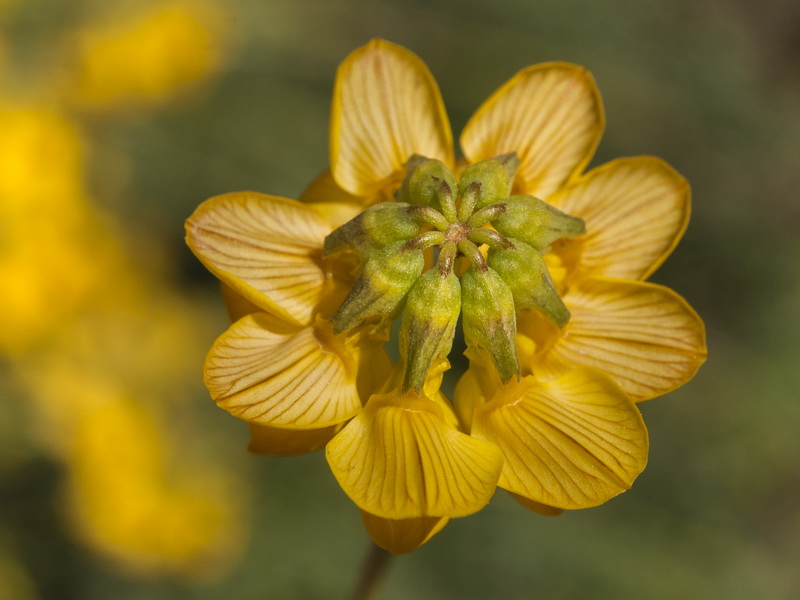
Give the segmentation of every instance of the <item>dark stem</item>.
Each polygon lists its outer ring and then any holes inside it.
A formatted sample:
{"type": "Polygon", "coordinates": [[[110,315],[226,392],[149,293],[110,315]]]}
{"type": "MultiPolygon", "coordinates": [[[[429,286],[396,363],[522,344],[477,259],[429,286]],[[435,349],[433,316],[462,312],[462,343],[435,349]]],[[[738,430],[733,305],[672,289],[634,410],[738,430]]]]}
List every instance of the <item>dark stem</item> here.
{"type": "Polygon", "coordinates": [[[359,584],[352,597],[352,600],[376,600],[379,587],[385,576],[390,562],[391,554],[374,544],[372,544],[364,562],[359,584]]]}

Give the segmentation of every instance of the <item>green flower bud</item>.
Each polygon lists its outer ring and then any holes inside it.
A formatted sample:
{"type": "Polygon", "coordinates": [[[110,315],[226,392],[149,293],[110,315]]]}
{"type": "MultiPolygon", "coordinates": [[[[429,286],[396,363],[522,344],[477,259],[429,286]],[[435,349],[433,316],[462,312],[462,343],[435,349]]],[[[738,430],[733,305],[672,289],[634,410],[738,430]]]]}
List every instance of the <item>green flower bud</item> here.
{"type": "Polygon", "coordinates": [[[373,250],[393,243],[410,239],[419,232],[421,220],[414,212],[409,204],[396,202],[385,202],[371,206],[349,221],[336,229],[325,238],[323,253],[327,256],[346,250],[353,250],[365,255],[373,250]]]}
{"type": "Polygon", "coordinates": [[[513,196],[504,201],[505,210],[491,219],[492,225],[501,233],[507,237],[519,239],[539,250],[543,250],[559,238],[572,237],[585,233],[584,222],[580,219],[566,214],[544,202],[531,196],[513,196]]]}
{"type": "Polygon", "coordinates": [[[465,202],[470,204],[471,210],[465,210],[462,218],[466,219],[473,210],[501,201],[510,195],[515,175],[519,165],[519,161],[516,154],[512,153],[485,160],[472,164],[465,168],[461,176],[459,186],[465,202]]]}
{"type": "Polygon", "coordinates": [[[510,239],[514,247],[506,249],[498,246],[490,248],[487,259],[489,266],[497,272],[511,291],[517,308],[533,308],[538,310],[546,317],[562,328],[569,321],[570,314],[557,292],[547,269],[544,259],[535,248],[518,240],[510,239]]]}
{"type": "Polygon", "coordinates": [[[520,161],[516,152],[513,152],[497,156],[490,159],[500,163],[505,168],[512,183],[516,176],[520,165],[520,161]]]}
{"type": "Polygon", "coordinates": [[[454,207],[455,197],[458,191],[458,183],[456,177],[444,163],[436,159],[426,159],[416,156],[407,163],[409,170],[397,194],[397,200],[408,204],[429,206],[443,213],[449,220],[452,216],[448,214],[452,209],[454,218],[454,207]]]}
{"type": "Polygon", "coordinates": [[[400,334],[400,343],[401,353],[406,361],[403,386],[405,390],[413,389],[418,392],[422,389],[432,362],[439,357],[446,357],[451,349],[456,326],[461,307],[461,287],[458,278],[451,269],[444,273],[438,267],[429,270],[419,277],[409,292],[403,312],[400,334]]]}
{"type": "Polygon", "coordinates": [[[486,352],[491,357],[501,379],[505,383],[515,376],[519,377],[519,368],[516,344],[516,321],[513,294],[500,276],[491,267],[482,270],[471,267],[462,276],[461,284],[462,292],[462,318],[465,340],[468,347],[479,352],[486,352]]]}
{"type": "Polygon", "coordinates": [[[335,333],[340,333],[358,325],[367,319],[378,316],[381,324],[385,321],[393,319],[408,291],[422,272],[424,265],[424,257],[420,250],[408,247],[408,242],[397,242],[373,250],[369,255],[350,291],[340,307],[331,317],[335,333]]]}

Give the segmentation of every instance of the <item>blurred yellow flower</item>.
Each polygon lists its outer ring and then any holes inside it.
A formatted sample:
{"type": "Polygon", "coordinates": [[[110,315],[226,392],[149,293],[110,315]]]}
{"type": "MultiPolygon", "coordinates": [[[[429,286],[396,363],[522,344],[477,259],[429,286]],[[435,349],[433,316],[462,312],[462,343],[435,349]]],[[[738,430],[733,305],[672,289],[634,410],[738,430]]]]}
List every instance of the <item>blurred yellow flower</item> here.
{"type": "MultiPolygon", "coordinates": [[[[4,73],[5,46],[0,38],[0,77],[17,87],[0,100],[0,264],[3,270],[0,345],[5,376],[10,374],[27,410],[24,431],[33,434],[38,446],[62,464],[68,504],[65,512],[80,540],[96,552],[113,560],[120,569],[151,576],[175,575],[196,580],[217,576],[230,568],[242,549],[247,499],[233,471],[220,469],[211,452],[194,446],[200,424],[184,417],[176,429],[176,412],[185,417],[186,380],[200,356],[185,348],[198,348],[207,307],[187,303],[164,277],[161,252],[148,241],[137,240],[136,250],[147,257],[147,273],[125,256],[123,237],[115,222],[92,203],[87,188],[90,141],[64,106],[102,109],[135,107],[167,100],[217,70],[221,56],[222,33],[217,11],[204,3],[154,3],[117,27],[86,30],[79,35],[76,52],[81,76],[55,92],[60,108],[34,100],[44,94],[53,99],[51,70],[41,79],[48,83],[35,91],[4,73]]],[[[6,566],[0,554],[0,571],[6,566]]]]}
{"type": "Polygon", "coordinates": [[[54,213],[53,221],[65,218],[75,221],[74,215],[78,207],[82,208],[85,196],[84,178],[85,158],[85,143],[78,126],[73,120],[54,110],[29,106],[2,104],[0,108],[0,126],[3,132],[0,144],[0,196],[3,200],[4,222],[9,218],[33,217],[37,211],[54,213]]]}
{"type": "MultiPolygon", "coordinates": [[[[7,44],[5,38],[0,34],[0,82],[2,82],[6,79],[7,63],[8,58],[7,55],[7,44]]],[[[0,1],[0,10],[2,10],[2,4],[0,1]]]]}
{"type": "Polygon", "coordinates": [[[206,455],[198,465],[198,450],[190,447],[196,426],[186,422],[179,433],[169,423],[186,410],[177,404],[182,385],[171,380],[183,381],[191,368],[181,352],[175,352],[175,343],[197,347],[191,342],[197,317],[191,308],[163,298],[152,306],[136,287],[136,274],[117,269],[117,293],[126,299],[96,295],[89,311],[61,325],[38,350],[37,355],[17,364],[14,372],[29,391],[33,432],[52,456],[64,463],[69,513],[75,534],[95,551],[114,560],[121,569],[148,576],[177,575],[192,579],[206,579],[225,572],[239,555],[244,538],[243,515],[246,511],[246,500],[235,476],[206,455]],[[147,399],[153,393],[170,400],[147,399]]]}
{"type": "Polygon", "coordinates": [[[240,514],[242,507],[221,472],[187,468],[187,464],[167,470],[166,432],[160,430],[143,403],[130,401],[120,389],[116,395],[105,394],[102,400],[78,415],[69,466],[68,496],[77,533],[96,549],[117,560],[124,569],[149,573],[182,573],[193,578],[205,578],[226,569],[240,544],[242,533],[240,514]]]}
{"type": "Polygon", "coordinates": [[[36,587],[30,575],[18,562],[18,558],[8,555],[0,549],[0,598],[7,600],[36,600],[37,596],[36,591],[36,587]]]}
{"type": "Polygon", "coordinates": [[[26,350],[66,316],[72,313],[96,286],[113,251],[110,241],[91,212],[85,196],[84,183],[83,140],[75,123],[59,113],[44,109],[14,106],[0,107],[0,196],[0,266],[5,274],[0,285],[0,293],[4,299],[0,306],[0,316],[5,324],[0,335],[0,350],[11,353],[26,350]]]}
{"type": "Polygon", "coordinates": [[[177,404],[188,371],[193,370],[184,352],[175,352],[175,344],[200,347],[190,341],[197,331],[198,312],[167,297],[149,307],[147,297],[136,293],[135,274],[119,266],[114,272],[118,286],[113,297],[95,294],[83,313],[52,328],[46,341],[38,344],[35,356],[19,357],[11,371],[28,392],[31,422],[29,428],[47,451],[65,465],[65,480],[70,501],[67,516],[72,520],[75,533],[95,551],[114,559],[120,568],[144,575],[178,575],[193,579],[206,579],[225,572],[239,555],[245,535],[243,516],[247,501],[234,474],[206,456],[198,465],[198,450],[176,446],[180,440],[190,442],[198,424],[184,423],[182,432],[167,432],[167,424],[183,411],[177,404]],[[145,395],[156,393],[169,400],[147,400],[145,395]]]}
{"type": "Polygon", "coordinates": [[[95,110],[122,109],[162,103],[203,81],[218,70],[223,59],[225,39],[224,22],[218,6],[210,3],[177,1],[146,6],[131,14],[122,15],[116,23],[88,28],[77,33],[72,50],[73,69],[69,73],[70,79],[67,83],[67,94],[79,107],[95,110]]]}
{"type": "Polygon", "coordinates": [[[19,0],[0,0],[0,15],[4,15],[5,13],[9,12],[14,9],[19,2],[19,0]]]}
{"type": "Polygon", "coordinates": [[[31,411],[31,429],[50,456],[64,462],[69,514],[76,534],[95,551],[115,560],[119,568],[150,576],[170,574],[193,579],[206,579],[225,572],[238,556],[243,544],[246,501],[235,475],[204,455],[201,466],[196,462],[198,451],[190,447],[198,424],[184,423],[181,431],[167,431],[167,425],[186,409],[178,404],[185,393],[183,383],[201,356],[185,348],[199,348],[201,307],[191,306],[162,286],[156,299],[152,297],[155,281],[146,281],[119,256],[116,263],[103,269],[104,280],[115,278],[113,294],[99,289],[83,302],[80,312],[50,328],[47,339],[36,346],[37,353],[16,360],[13,372],[28,391],[31,411]]]}
{"type": "Polygon", "coordinates": [[[330,144],[331,166],[301,197],[307,204],[250,193],[231,194],[209,200],[187,221],[187,241],[197,256],[226,285],[235,323],[213,346],[205,362],[205,383],[218,404],[251,423],[254,447],[276,454],[290,437],[280,429],[300,430],[309,452],[325,444],[329,465],[344,491],[361,508],[367,530],[379,546],[404,553],[425,542],[451,518],[471,514],[486,506],[497,484],[514,494],[523,504],[544,514],[595,506],[626,490],[647,463],[648,435],[634,401],[665,393],[690,379],[706,356],[703,323],[681,298],[668,289],[642,282],[676,245],[688,217],[688,184],[662,161],[647,157],[616,161],[582,175],[600,139],[604,118],[598,90],[586,69],[561,62],[525,68],[490,98],[469,121],[460,140],[466,161],[455,163],[450,128],[437,86],[423,62],[407,50],[377,39],[349,55],[339,68],[334,91],[330,144]],[[471,366],[456,389],[456,413],[438,388],[461,304],[471,366]],[[401,360],[388,378],[371,362],[384,351],[365,346],[391,325],[409,291],[400,332],[401,360]],[[531,291],[508,274],[535,268],[542,286],[557,295],[541,304],[520,301],[531,291]],[[424,344],[436,334],[425,363],[435,366],[427,378],[409,377],[410,343],[424,344]],[[528,249],[525,259],[499,277],[486,261],[501,270],[496,249],[528,249]],[[432,246],[439,248],[435,277],[420,274],[433,263],[420,252],[432,246]],[[501,330],[511,341],[507,350],[486,353],[501,330]],[[570,231],[548,228],[544,215],[569,224],[570,231]],[[410,310],[423,316],[416,326],[405,323],[410,310]],[[417,278],[433,295],[414,294],[417,278]],[[369,386],[356,384],[365,375],[373,375],[369,386]],[[521,217],[510,218],[514,202],[521,217]]]}
{"type": "Polygon", "coordinates": [[[77,314],[51,328],[46,339],[35,347],[36,352],[18,358],[14,365],[14,373],[29,391],[36,435],[54,456],[64,459],[75,435],[75,426],[79,415],[98,406],[106,396],[116,396],[122,388],[129,397],[169,397],[169,403],[154,400],[153,405],[178,410],[185,395],[185,381],[193,374],[202,354],[197,350],[203,337],[202,319],[207,313],[204,306],[191,305],[155,281],[145,281],[126,261],[121,260],[104,273],[106,277],[115,276],[114,292],[96,291],[77,314]],[[85,378],[91,378],[91,387],[78,385],[85,378]],[[158,299],[152,297],[152,289],[159,289],[158,299]]]}

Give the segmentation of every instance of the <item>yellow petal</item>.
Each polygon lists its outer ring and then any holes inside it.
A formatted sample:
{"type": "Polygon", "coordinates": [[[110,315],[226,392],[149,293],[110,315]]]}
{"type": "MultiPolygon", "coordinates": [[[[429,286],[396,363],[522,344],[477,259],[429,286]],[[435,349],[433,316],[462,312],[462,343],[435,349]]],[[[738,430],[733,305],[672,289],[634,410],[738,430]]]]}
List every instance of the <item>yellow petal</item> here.
{"type": "MultiPolygon", "coordinates": [[[[491,358],[484,351],[475,351],[469,348],[463,353],[469,360],[469,366],[458,381],[454,393],[454,408],[462,427],[468,434],[471,430],[473,414],[476,408],[492,399],[503,384],[491,358]]],[[[522,314],[527,311],[518,311],[518,315],[522,314]]],[[[518,347],[521,336],[518,335],[518,347]]],[[[523,375],[525,365],[521,365],[523,369],[523,375]]]]}
{"type": "Polygon", "coordinates": [[[439,406],[442,412],[442,416],[449,427],[459,428],[459,420],[448,398],[440,388],[446,371],[450,369],[451,365],[448,359],[440,357],[433,362],[430,368],[425,382],[423,388],[423,395],[430,399],[439,406]]]}
{"type": "Polygon", "coordinates": [[[326,322],[306,327],[296,327],[263,312],[245,316],[230,327],[213,345],[206,359],[204,370],[205,384],[217,404],[235,416],[255,424],[292,429],[318,429],[345,421],[361,410],[361,403],[357,389],[357,357],[326,329],[330,327],[326,322]]]}
{"type": "Polygon", "coordinates": [[[333,230],[337,228],[358,215],[367,206],[373,203],[372,201],[366,202],[364,198],[352,195],[340,188],[333,178],[330,169],[326,169],[305,189],[298,199],[300,202],[307,203],[323,217],[333,230]]]}
{"type": "Polygon", "coordinates": [[[341,188],[357,196],[368,196],[377,192],[392,175],[399,171],[413,154],[439,159],[449,165],[453,165],[452,134],[437,85],[424,63],[415,55],[402,47],[377,39],[351,53],[339,67],[334,90],[330,135],[330,159],[333,176],[341,188]]]}
{"type": "Polygon", "coordinates": [[[262,312],[262,308],[257,306],[240,295],[229,286],[224,283],[220,283],[221,294],[231,322],[235,322],[244,316],[256,312],[262,312]]]}
{"type": "Polygon", "coordinates": [[[251,439],[247,449],[250,453],[272,456],[294,456],[316,451],[323,448],[344,425],[340,424],[319,429],[303,430],[297,430],[283,429],[249,423],[251,439]]]}
{"type": "Polygon", "coordinates": [[[332,202],[344,204],[351,204],[363,208],[363,197],[353,195],[347,192],[338,185],[334,179],[330,169],[325,169],[305,189],[298,198],[300,202],[312,204],[321,203],[328,203],[332,202]]]}
{"type": "Polygon", "coordinates": [[[573,317],[551,348],[536,359],[533,371],[542,376],[550,376],[578,365],[596,367],[606,372],[636,401],[647,400],[664,394],[682,385],[692,378],[707,357],[704,323],[683,298],[668,288],[650,283],[597,278],[584,280],[573,286],[563,298],[573,317]]]}
{"type": "Polygon", "coordinates": [[[507,82],[484,103],[466,125],[461,137],[461,146],[466,156],[472,163],[515,151],[521,161],[515,186],[517,192],[546,199],[572,177],[582,171],[591,158],[602,134],[604,119],[601,99],[593,78],[586,69],[571,64],[557,62],[537,65],[524,69],[507,82]]]}
{"type": "MultiPolygon", "coordinates": [[[[422,395],[431,400],[438,405],[446,422],[450,426],[458,428],[459,420],[448,398],[440,389],[445,372],[451,368],[450,362],[446,358],[440,357],[432,363],[423,386],[422,395]]],[[[402,386],[405,364],[401,358],[387,373],[382,374],[382,384],[374,388],[376,394],[384,394],[392,392],[402,386]]],[[[374,381],[378,381],[377,376],[374,381]]]]}
{"type": "Polygon", "coordinates": [[[238,192],[215,197],[203,203],[186,222],[187,244],[208,269],[241,296],[265,310],[294,323],[308,324],[322,295],[326,280],[321,261],[321,249],[324,238],[332,230],[319,214],[307,206],[292,200],[250,192],[238,192]]]}
{"type": "Polygon", "coordinates": [[[584,220],[587,233],[579,239],[581,250],[580,269],[593,275],[633,279],[645,279],[662,263],[676,245],[685,230],[690,215],[690,188],[687,181],[664,161],[653,157],[642,156],[615,160],[591,171],[570,186],[549,199],[550,203],[566,213],[584,220]]]}
{"type": "Polygon", "coordinates": [[[449,522],[449,517],[424,517],[398,520],[382,518],[362,510],[361,514],[364,525],[368,533],[376,545],[394,554],[405,554],[417,549],[429,540],[449,522]]]}
{"type": "Polygon", "coordinates": [[[336,202],[320,202],[309,205],[334,229],[340,226],[354,218],[363,211],[363,207],[359,205],[336,202]]]}
{"type": "Polygon", "coordinates": [[[387,339],[382,334],[373,338],[369,330],[363,330],[354,336],[346,338],[346,350],[356,363],[358,371],[357,380],[357,388],[361,399],[367,399],[373,395],[381,392],[387,380],[391,377],[393,370],[392,362],[385,350],[387,339]]]}
{"type": "Polygon", "coordinates": [[[628,489],[646,464],[648,445],[647,432],[637,408],[611,380],[596,370],[576,369],[557,379],[541,382],[530,376],[507,385],[490,402],[475,410],[472,435],[496,443],[502,450],[504,463],[498,486],[537,502],[553,507],[574,509],[595,506],[628,489]]]}
{"type": "MultiPolygon", "coordinates": [[[[333,177],[330,169],[325,169],[318,177],[311,182],[298,198],[300,202],[311,204],[315,208],[322,204],[334,204],[351,207],[355,212],[351,217],[340,220],[328,220],[334,229],[339,226],[366,208],[379,202],[394,201],[394,190],[402,181],[404,174],[399,172],[386,181],[386,185],[372,194],[364,196],[356,196],[342,189],[333,177]]],[[[344,212],[337,214],[344,218],[344,212]]]]}
{"type": "Polygon", "coordinates": [[[406,519],[422,517],[453,517],[469,515],[482,509],[492,496],[502,463],[499,449],[491,443],[476,439],[460,432],[446,421],[439,406],[429,399],[411,394],[402,396],[395,392],[371,398],[362,412],[346,426],[327,446],[326,453],[330,467],[346,494],[363,510],[387,519],[406,519]]]}
{"type": "MultiPolygon", "coordinates": [[[[494,391],[487,391],[487,380],[482,376],[486,369],[475,367],[471,361],[470,366],[459,379],[456,385],[454,393],[454,408],[460,423],[466,432],[471,432],[472,420],[475,409],[487,401],[494,395],[494,391]]],[[[495,368],[490,364],[491,369],[495,368]]]]}
{"type": "Polygon", "coordinates": [[[564,509],[557,508],[539,503],[514,493],[509,492],[509,495],[521,505],[543,516],[560,516],[564,511],[564,509]]]}

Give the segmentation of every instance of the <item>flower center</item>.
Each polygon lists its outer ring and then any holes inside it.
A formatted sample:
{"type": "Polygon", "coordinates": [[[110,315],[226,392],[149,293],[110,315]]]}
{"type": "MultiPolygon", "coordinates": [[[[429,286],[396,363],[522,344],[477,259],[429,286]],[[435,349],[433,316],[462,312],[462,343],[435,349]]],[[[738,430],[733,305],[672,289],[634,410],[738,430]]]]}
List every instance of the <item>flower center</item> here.
{"type": "Polygon", "coordinates": [[[445,243],[453,243],[457,244],[467,239],[471,231],[471,227],[467,223],[459,222],[451,223],[445,233],[445,243]]]}
{"type": "Polygon", "coordinates": [[[404,366],[403,391],[421,391],[432,363],[449,355],[459,314],[462,320],[466,344],[476,358],[485,356],[494,366],[503,383],[519,375],[516,341],[516,312],[521,309],[534,309],[562,328],[570,317],[554,286],[542,256],[557,239],[583,234],[584,223],[531,196],[510,196],[519,161],[514,153],[468,165],[459,179],[440,161],[414,156],[407,164],[407,173],[394,201],[376,204],[330,234],[325,241],[324,252],[326,257],[346,250],[359,254],[361,261],[360,272],[349,294],[331,317],[334,332],[339,334],[367,324],[377,329],[388,328],[401,313],[400,350],[404,366]],[[434,267],[425,271],[425,250],[438,250],[434,267]],[[466,267],[458,277],[455,266],[462,257],[466,267]]]}

